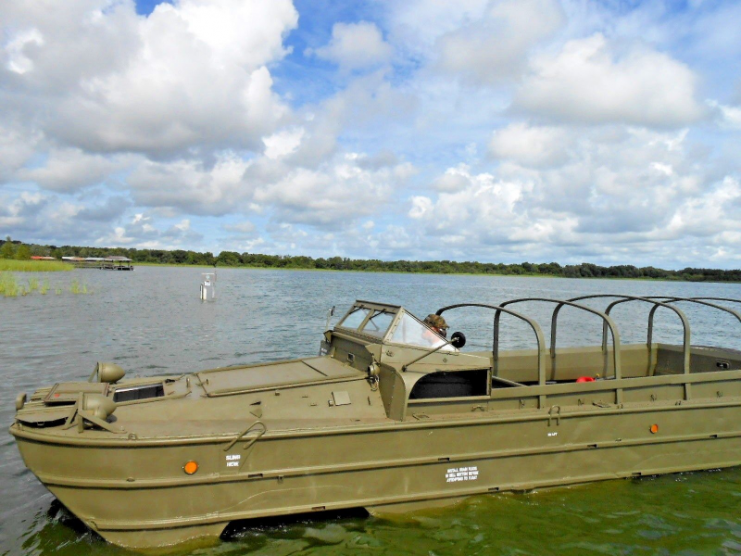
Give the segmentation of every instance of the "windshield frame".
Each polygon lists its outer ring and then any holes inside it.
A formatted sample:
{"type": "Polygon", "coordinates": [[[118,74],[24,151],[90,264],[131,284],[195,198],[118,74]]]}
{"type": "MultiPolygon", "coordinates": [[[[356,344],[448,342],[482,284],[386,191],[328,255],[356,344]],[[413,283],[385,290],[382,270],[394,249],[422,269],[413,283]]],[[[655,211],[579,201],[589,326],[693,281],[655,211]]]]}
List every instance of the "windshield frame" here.
{"type": "MultiPolygon", "coordinates": [[[[445,343],[449,341],[412,313],[401,306],[361,300],[357,300],[334,328],[339,332],[348,333],[370,339],[375,343],[380,343],[423,350],[435,348],[409,343],[403,343],[392,340],[393,335],[403,319],[407,315],[422,327],[428,330],[445,343]],[[364,330],[369,320],[373,318],[380,313],[387,313],[393,315],[392,321],[383,335],[370,334],[364,330]],[[350,328],[342,324],[350,315],[360,309],[370,310],[358,327],[350,328]]],[[[459,350],[450,344],[441,347],[440,351],[451,353],[459,352],[459,350]]]]}
{"type": "Polygon", "coordinates": [[[389,332],[395,325],[399,313],[403,311],[402,307],[395,305],[357,300],[350,308],[335,327],[338,331],[349,332],[371,338],[377,342],[385,342],[389,332]],[[381,335],[369,333],[364,330],[370,320],[380,313],[385,313],[391,315],[392,319],[387,328],[381,335]],[[358,310],[367,310],[368,313],[359,325],[355,327],[348,327],[343,324],[347,318],[358,310]]]}
{"type": "MultiPolygon", "coordinates": [[[[389,328],[384,339],[384,343],[399,346],[417,348],[415,349],[432,350],[439,346],[431,345],[427,346],[411,343],[405,343],[392,340],[393,336],[397,329],[401,324],[405,316],[407,316],[441,340],[443,342],[448,342],[449,340],[440,334],[406,309],[402,309],[397,313],[395,320],[389,328]]],[[[450,344],[440,347],[439,351],[450,352],[460,351],[450,344]]]]}
{"type": "Polygon", "coordinates": [[[359,331],[365,324],[370,317],[374,314],[374,310],[368,307],[360,306],[353,306],[348,312],[336,326],[348,330],[359,331]],[[344,324],[352,315],[362,311],[366,311],[365,315],[362,319],[357,326],[350,327],[344,324]]]}
{"type": "Polygon", "coordinates": [[[357,330],[361,333],[375,337],[383,341],[388,334],[389,330],[393,327],[397,317],[397,313],[384,309],[379,310],[374,310],[370,315],[362,324],[357,330]],[[380,334],[377,334],[366,330],[371,322],[372,320],[381,315],[386,315],[390,316],[390,320],[385,328],[380,334]]]}

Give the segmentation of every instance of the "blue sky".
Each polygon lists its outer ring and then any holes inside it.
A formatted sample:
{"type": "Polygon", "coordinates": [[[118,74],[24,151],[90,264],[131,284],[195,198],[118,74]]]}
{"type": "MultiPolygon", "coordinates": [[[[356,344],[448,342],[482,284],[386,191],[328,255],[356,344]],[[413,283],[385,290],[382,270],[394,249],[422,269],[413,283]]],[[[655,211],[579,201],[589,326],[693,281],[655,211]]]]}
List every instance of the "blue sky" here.
{"type": "Polygon", "coordinates": [[[52,6],[31,1],[11,0],[0,5],[0,234],[32,242],[357,257],[620,264],[738,268],[741,260],[741,225],[735,216],[741,203],[739,148],[741,136],[741,3],[704,0],[685,2],[589,2],[566,0],[462,0],[452,3],[429,0],[346,2],[273,0],[182,0],[170,2],[115,0],[72,0],[52,6]]]}

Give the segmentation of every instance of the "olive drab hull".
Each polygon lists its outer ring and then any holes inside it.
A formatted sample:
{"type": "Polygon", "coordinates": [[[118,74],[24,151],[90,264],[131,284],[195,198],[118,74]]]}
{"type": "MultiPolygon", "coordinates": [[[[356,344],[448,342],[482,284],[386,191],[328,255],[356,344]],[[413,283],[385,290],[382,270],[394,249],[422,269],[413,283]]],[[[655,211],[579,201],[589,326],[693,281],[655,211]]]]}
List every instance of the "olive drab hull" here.
{"type": "MultiPolygon", "coordinates": [[[[132,548],[152,548],[197,539],[217,538],[228,524],[236,520],[358,507],[381,513],[460,500],[466,496],[638,476],[741,465],[741,353],[726,349],[656,344],[620,345],[617,329],[613,345],[555,349],[555,333],[549,353],[537,323],[533,329],[539,348],[499,353],[497,341],[490,352],[463,352],[449,345],[424,346],[415,319],[401,307],[358,301],[340,324],[326,334],[323,356],[254,366],[213,369],[179,377],[162,377],[116,382],[63,383],[36,391],[28,400],[19,400],[16,420],[11,427],[26,465],[69,510],[111,543],[132,548]],[[365,328],[383,320],[385,329],[365,328]],[[116,402],[113,411],[103,399],[116,402]]],[[[666,310],[677,302],[631,298],[666,310]]],[[[713,310],[720,301],[690,300],[713,310]]],[[[505,303],[490,309],[514,313],[505,303]]]]}

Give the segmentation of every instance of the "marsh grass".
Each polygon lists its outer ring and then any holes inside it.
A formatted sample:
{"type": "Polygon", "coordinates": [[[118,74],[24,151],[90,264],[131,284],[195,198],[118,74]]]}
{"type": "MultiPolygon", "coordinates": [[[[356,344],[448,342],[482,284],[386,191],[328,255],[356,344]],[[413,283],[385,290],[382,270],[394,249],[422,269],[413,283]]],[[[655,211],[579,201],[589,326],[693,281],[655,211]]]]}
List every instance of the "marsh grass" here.
{"type": "Polygon", "coordinates": [[[70,284],[70,292],[75,295],[92,293],[92,290],[89,290],[87,284],[81,282],[75,277],[70,284]]]}
{"type": "Polygon", "coordinates": [[[0,295],[3,295],[5,297],[17,297],[19,293],[19,287],[17,278],[14,274],[10,273],[0,273],[0,295]]]}
{"type": "Polygon", "coordinates": [[[46,272],[67,271],[75,269],[73,265],[59,261],[44,261],[26,260],[0,259],[0,271],[23,272],[46,272]]]}
{"type": "MultiPolygon", "coordinates": [[[[27,283],[22,283],[14,273],[10,272],[0,272],[0,297],[13,297],[26,296],[36,292],[42,295],[47,295],[52,288],[49,278],[44,278],[42,281],[35,277],[29,278],[27,283]]],[[[88,285],[74,277],[69,286],[70,293],[75,294],[92,294],[93,290],[88,287],[88,285]]],[[[56,295],[62,295],[65,290],[62,286],[55,285],[53,290],[56,295]]]]}

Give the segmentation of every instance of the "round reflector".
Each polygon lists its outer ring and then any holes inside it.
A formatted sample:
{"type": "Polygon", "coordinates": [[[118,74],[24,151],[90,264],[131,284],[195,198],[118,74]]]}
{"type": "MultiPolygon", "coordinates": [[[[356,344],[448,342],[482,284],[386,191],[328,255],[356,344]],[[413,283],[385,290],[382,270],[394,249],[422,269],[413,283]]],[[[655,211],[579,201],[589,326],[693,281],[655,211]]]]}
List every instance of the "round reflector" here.
{"type": "Polygon", "coordinates": [[[191,475],[192,475],[197,472],[198,468],[198,466],[197,462],[193,461],[189,461],[184,465],[183,469],[186,474],[191,475]]]}
{"type": "Polygon", "coordinates": [[[659,429],[659,426],[656,424],[652,424],[650,427],[650,431],[653,435],[654,434],[658,433],[659,429]]]}

